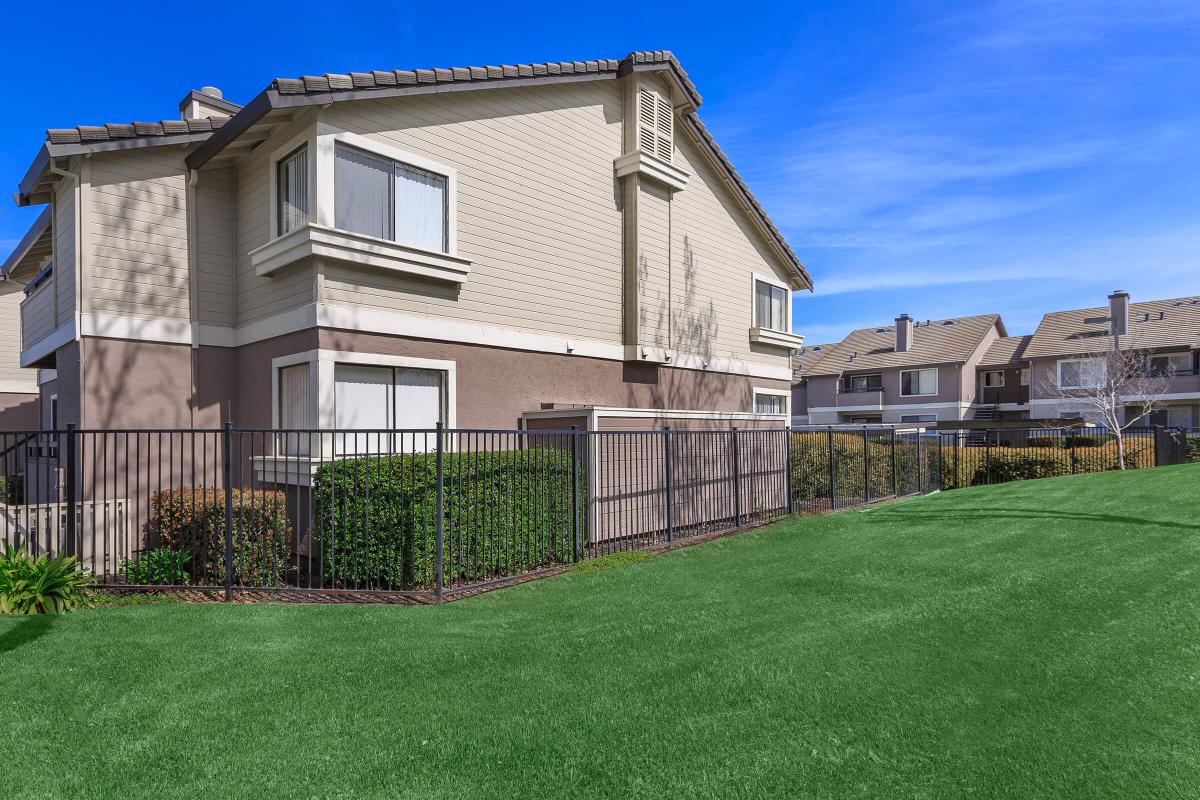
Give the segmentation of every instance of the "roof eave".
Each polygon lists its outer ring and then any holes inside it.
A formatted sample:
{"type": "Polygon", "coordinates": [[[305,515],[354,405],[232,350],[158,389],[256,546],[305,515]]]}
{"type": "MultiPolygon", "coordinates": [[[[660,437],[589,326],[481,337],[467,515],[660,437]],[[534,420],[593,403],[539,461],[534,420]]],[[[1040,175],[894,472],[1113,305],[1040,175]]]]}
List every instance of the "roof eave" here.
{"type": "Polygon", "coordinates": [[[13,270],[40,238],[50,227],[52,216],[52,207],[46,206],[42,211],[14,249],[0,267],[0,272],[6,280],[13,270]]]}

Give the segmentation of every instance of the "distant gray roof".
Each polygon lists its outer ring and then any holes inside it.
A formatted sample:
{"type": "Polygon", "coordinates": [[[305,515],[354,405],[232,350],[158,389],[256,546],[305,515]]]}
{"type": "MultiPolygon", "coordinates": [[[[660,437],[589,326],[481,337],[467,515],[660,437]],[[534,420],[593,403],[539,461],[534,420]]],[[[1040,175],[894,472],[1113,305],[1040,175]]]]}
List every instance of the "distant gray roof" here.
{"type": "MultiPolygon", "coordinates": [[[[1128,334],[1120,338],[1122,349],[1182,347],[1200,348],[1200,296],[1130,303],[1128,334]]],[[[1025,352],[1027,358],[1053,356],[1078,355],[1113,350],[1113,341],[1109,331],[1109,307],[1102,307],[1053,312],[1043,316],[1025,352]]]]}
{"type": "Polygon", "coordinates": [[[966,362],[981,344],[988,331],[999,324],[1003,335],[1003,325],[997,313],[943,320],[917,321],[914,326],[912,345],[908,351],[901,353],[895,351],[895,324],[856,330],[840,343],[814,367],[810,374],[833,375],[860,370],[907,366],[918,366],[966,362]]]}
{"type": "Polygon", "coordinates": [[[825,357],[829,354],[837,343],[827,343],[825,344],[806,344],[793,353],[791,361],[794,378],[799,378],[812,373],[814,367],[825,357]]]}
{"type": "Polygon", "coordinates": [[[162,120],[155,122],[107,123],[103,125],[82,125],[71,128],[50,129],[46,131],[48,141],[54,145],[71,144],[82,144],[148,137],[158,137],[197,134],[207,134],[219,128],[229,120],[221,117],[206,118],[162,120]]]}
{"type": "Polygon", "coordinates": [[[1001,337],[992,344],[979,363],[980,367],[991,366],[1015,365],[1025,361],[1025,351],[1033,335],[1022,335],[1024,336],[1001,337]]]}

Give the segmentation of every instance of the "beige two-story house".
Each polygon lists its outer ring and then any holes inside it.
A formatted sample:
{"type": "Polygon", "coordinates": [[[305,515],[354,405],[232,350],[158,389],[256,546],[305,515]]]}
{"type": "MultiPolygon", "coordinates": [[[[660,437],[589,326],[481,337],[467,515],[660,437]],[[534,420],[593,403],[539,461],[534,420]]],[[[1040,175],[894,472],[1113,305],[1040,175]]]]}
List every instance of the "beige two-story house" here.
{"type": "Polygon", "coordinates": [[[243,106],[208,88],[185,95],[179,120],[52,129],[19,187],[18,203],[48,207],[28,246],[5,264],[5,278],[21,288],[19,364],[33,387],[40,369],[43,406],[53,397],[57,423],[90,427],[212,427],[229,420],[242,427],[335,428],[515,427],[534,418],[580,410],[580,419],[699,417],[727,422],[788,419],[792,353],[803,341],[792,329],[792,292],[813,285],[805,269],[697,116],[702,98],[672,54],[655,50],[611,60],[335,74],[276,80],[243,106]]]}

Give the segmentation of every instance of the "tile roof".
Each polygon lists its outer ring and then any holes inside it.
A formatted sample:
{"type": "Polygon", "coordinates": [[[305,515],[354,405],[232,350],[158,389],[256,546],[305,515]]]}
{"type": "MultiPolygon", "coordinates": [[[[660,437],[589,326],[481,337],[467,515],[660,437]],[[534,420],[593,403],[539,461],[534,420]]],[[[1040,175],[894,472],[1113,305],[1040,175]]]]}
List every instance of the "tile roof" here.
{"type": "Polygon", "coordinates": [[[978,366],[988,366],[1015,365],[1025,361],[1025,351],[1033,335],[1024,335],[1022,336],[1002,337],[993,342],[980,361],[978,366]]]}
{"type": "Polygon", "coordinates": [[[826,343],[822,344],[804,345],[798,350],[793,353],[791,361],[794,378],[798,378],[810,373],[815,366],[835,347],[837,343],[826,343]]]}
{"type": "MultiPolygon", "coordinates": [[[[1119,338],[1122,349],[1185,347],[1200,348],[1200,296],[1130,303],[1128,334],[1119,338]]],[[[1109,306],[1053,312],[1044,315],[1025,351],[1025,358],[1084,354],[1107,351],[1113,349],[1113,340],[1109,332],[1109,306]]]]}
{"type": "Polygon", "coordinates": [[[986,314],[945,320],[934,320],[915,323],[911,349],[900,354],[895,351],[895,325],[890,325],[856,330],[836,346],[815,366],[810,374],[835,375],[844,372],[907,366],[916,366],[967,361],[980,345],[988,332],[1000,322],[999,314],[986,314]]]}
{"type": "Polygon", "coordinates": [[[581,61],[564,61],[527,64],[477,66],[425,69],[335,73],[295,78],[276,78],[270,86],[280,94],[286,95],[370,90],[422,84],[447,84],[520,79],[562,75],[616,73],[624,60],[634,64],[668,64],[673,67],[685,88],[692,96],[696,105],[700,105],[700,96],[676,58],[669,50],[634,51],[622,59],[601,59],[581,61]]]}
{"type": "Polygon", "coordinates": [[[206,134],[218,129],[227,122],[227,118],[216,117],[208,118],[162,120],[157,122],[110,123],[102,125],[82,125],[71,128],[50,129],[46,131],[48,141],[52,144],[83,144],[116,140],[195,134],[206,134]]]}

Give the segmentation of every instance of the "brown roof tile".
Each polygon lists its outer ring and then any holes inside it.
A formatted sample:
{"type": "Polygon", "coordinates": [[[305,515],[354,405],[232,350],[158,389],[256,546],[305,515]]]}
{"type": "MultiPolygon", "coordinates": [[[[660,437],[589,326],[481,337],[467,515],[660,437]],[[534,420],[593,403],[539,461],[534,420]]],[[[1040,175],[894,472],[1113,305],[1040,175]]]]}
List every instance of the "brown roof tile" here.
{"type": "Polygon", "coordinates": [[[221,127],[227,120],[222,117],[182,120],[164,120],[157,122],[111,123],[98,126],[84,125],[62,129],[50,129],[46,131],[48,141],[52,144],[79,144],[148,137],[155,137],[202,133],[209,133],[221,127]]]}
{"type": "Polygon", "coordinates": [[[1001,322],[998,313],[950,319],[917,322],[914,327],[912,347],[906,352],[900,353],[895,352],[895,325],[889,325],[856,330],[839,343],[809,373],[827,375],[860,370],[965,362],[981,344],[988,331],[1001,322]]]}
{"type": "Polygon", "coordinates": [[[791,363],[793,371],[793,377],[797,378],[811,374],[814,367],[835,347],[836,343],[804,345],[792,355],[791,363]]]}

